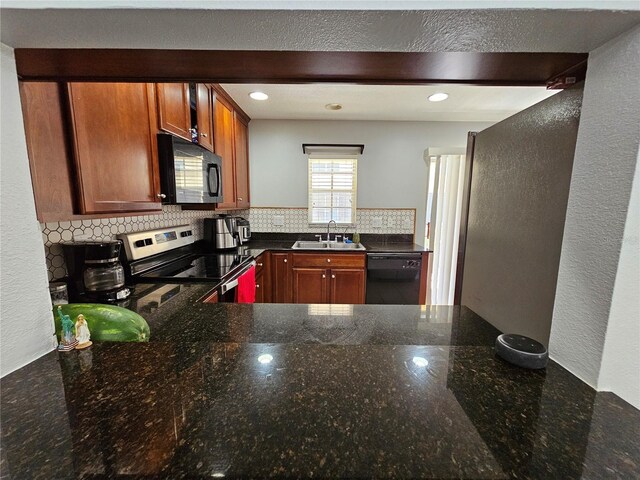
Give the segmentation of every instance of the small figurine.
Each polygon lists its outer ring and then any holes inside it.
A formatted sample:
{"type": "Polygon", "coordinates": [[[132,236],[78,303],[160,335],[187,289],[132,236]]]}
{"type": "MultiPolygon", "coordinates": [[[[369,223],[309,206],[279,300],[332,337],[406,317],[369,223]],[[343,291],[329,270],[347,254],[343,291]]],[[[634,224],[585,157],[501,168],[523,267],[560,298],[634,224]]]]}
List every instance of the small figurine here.
{"type": "Polygon", "coordinates": [[[77,318],[75,325],[76,335],[77,340],[79,343],[74,347],[77,349],[83,349],[88,347],[92,345],[92,341],[90,339],[90,332],[84,315],[80,314],[77,318]]]}
{"type": "Polygon", "coordinates": [[[58,314],[61,320],[61,335],[60,342],[57,348],[60,351],[68,351],[73,350],[78,343],[74,333],[74,324],[69,315],[63,314],[61,306],[58,306],[58,314]]]}

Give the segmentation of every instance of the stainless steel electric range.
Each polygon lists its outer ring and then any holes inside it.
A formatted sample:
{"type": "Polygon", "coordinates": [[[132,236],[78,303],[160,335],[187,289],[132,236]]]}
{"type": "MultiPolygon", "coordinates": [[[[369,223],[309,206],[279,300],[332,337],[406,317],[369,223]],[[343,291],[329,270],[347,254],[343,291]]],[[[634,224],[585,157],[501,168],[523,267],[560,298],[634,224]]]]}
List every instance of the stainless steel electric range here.
{"type": "Polygon", "coordinates": [[[209,283],[218,286],[221,301],[233,301],[238,280],[251,266],[255,266],[255,261],[252,256],[240,253],[236,250],[226,251],[205,251],[195,244],[192,227],[188,225],[117,235],[123,243],[124,249],[122,261],[128,282],[133,284],[144,283],[209,283]]]}

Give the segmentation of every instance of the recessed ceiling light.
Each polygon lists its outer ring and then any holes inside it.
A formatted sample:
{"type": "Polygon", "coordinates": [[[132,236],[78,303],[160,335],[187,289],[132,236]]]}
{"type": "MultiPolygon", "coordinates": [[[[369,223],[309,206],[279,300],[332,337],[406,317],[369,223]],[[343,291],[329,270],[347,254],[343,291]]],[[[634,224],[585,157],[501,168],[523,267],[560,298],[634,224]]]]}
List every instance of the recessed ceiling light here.
{"type": "Polygon", "coordinates": [[[428,98],[429,101],[434,102],[438,102],[443,101],[447,99],[449,95],[446,93],[437,93],[430,95],[428,98]]]}
{"type": "Polygon", "coordinates": [[[325,108],[329,110],[338,110],[342,109],[342,105],[337,103],[330,103],[325,105],[325,108]]]}
{"type": "Polygon", "coordinates": [[[257,100],[266,100],[269,98],[268,95],[263,92],[257,91],[253,92],[252,91],[249,95],[252,99],[257,100]]]}

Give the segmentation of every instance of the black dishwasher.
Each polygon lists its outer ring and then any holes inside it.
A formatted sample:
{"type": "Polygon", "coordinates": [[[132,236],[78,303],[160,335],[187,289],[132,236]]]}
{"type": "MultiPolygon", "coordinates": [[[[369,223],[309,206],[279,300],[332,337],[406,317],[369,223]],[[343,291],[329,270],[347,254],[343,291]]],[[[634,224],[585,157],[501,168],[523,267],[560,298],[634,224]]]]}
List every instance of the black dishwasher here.
{"type": "Polygon", "coordinates": [[[407,304],[416,305],[422,303],[419,298],[422,258],[420,253],[387,253],[383,254],[367,253],[367,271],[366,304],[407,304]]]}

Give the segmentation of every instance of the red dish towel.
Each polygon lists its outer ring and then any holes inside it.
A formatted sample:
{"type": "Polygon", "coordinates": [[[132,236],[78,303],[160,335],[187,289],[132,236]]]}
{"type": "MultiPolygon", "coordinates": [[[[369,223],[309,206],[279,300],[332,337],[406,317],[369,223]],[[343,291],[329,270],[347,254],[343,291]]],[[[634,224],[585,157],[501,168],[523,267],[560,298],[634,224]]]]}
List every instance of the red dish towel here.
{"type": "Polygon", "coordinates": [[[238,283],[236,297],[237,303],[254,303],[255,301],[256,288],[255,271],[255,266],[251,266],[243,275],[238,278],[238,283]]]}

